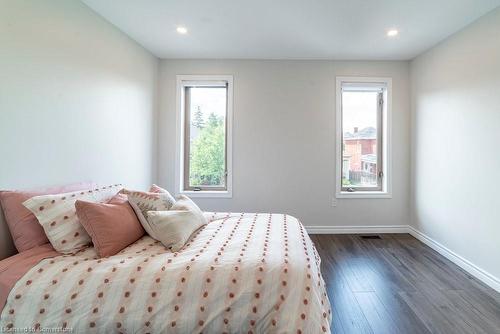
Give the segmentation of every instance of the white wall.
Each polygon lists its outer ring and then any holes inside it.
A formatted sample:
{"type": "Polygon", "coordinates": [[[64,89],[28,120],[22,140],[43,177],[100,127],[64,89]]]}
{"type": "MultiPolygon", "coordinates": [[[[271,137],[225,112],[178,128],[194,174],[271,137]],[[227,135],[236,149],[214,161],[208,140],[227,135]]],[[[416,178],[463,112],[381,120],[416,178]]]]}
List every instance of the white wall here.
{"type": "Polygon", "coordinates": [[[79,1],[73,0],[29,1],[0,1],[0,189],[13,188],[28,188],[86,180],[93,180],[104,183],[121,182],[134,187],[146,188],[156,176],[156,141],[155,124],[159,61],[121,32],[79,1]]]}
{"type": "Polygon", "coordinates": [[[160,68],[159,163],[159,183],[173,191],[174,185],[176,126],[175,110],[176,74],[232,74],[234,78],[233,171],[233,199],[195,199],[204,210],[246,212],[279,212],[295,215],[309,226],[407,225],[409,218],[409,121],[410,117],[409,94],[409,62],[348,62],[324,61],[175,60],[162,60],[160,68]],[[335,76],[385,76],[393,78],[393,199],[341,199],[335,209],[331,204],[335,189],[335,76]]]}
{"type": "Polygon", "coordinates": [[[412,204],[412,223],[415,228],[490,274],[500,278],[500,179],[497,175],[500,170],[500,10],[497,9],[411,62],[412,96],[412,204]]]}

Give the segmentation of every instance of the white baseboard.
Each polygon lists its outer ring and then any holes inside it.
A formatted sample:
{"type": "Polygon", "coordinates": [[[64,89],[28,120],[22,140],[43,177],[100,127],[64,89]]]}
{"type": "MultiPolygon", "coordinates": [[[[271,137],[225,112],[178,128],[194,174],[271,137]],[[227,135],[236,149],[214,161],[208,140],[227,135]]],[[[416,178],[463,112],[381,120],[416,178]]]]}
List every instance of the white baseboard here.
{"type": "Polygon", "coordinates": [[[386,225],[382,226],[305,226],[306,230],[309,234],[372,234],[395,233],[408,233],[463,269],[473,276],[492,288],[498,292],[500,292],[500,279],[480,268],[423,233],[408,225],[386,225]]]}
{"type": "Polygon", "coordinates": [[[309,234],[366,234],[389,233],[409,233],[408,225],[383,225],[381,226],[305,226],[306,230],[309,234]]]}
{"type": "Polygon", "coordinates": [[[438,242],[411,226],[408,226],[409,232],[412,236],[436,251],[446,258],[454,263],[466,271],[473,276],[492,288],[498,292],[500,292],[500,280],[491,274],[480,268],[461,256],[457,254],[438,242]]]}

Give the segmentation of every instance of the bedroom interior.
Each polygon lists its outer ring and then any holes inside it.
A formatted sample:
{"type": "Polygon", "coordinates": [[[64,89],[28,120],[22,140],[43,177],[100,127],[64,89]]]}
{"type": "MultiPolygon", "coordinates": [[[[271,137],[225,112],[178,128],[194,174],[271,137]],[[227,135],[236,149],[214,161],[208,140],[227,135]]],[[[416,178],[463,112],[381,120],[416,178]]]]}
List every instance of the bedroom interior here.
{"type": "Polygon", "coordinates": [[[500,333],[500,203],[495,172],[500,169],[500,0],[345,1],[333,0],[222,1],[2,0],[0,6],[0,216],[0,332],[37,331],[92,333],[500,333]]]}

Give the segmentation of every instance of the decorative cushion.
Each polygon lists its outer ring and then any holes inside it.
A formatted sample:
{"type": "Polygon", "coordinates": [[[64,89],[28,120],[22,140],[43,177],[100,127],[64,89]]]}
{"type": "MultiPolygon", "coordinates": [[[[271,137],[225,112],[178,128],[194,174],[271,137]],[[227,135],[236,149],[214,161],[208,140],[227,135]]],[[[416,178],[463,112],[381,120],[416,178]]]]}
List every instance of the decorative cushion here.
{"type": "Polygon", "coordinates": [[[151,236],[151,232],[146,218],[147,211],[156,211],[169,210],[175,202],[175,199],[168,192],[158,193],[151,192],[131,191],[127,191],[128,200],[130,204],[136,213],[139,220],[146,231],[151,236]]]}
{"type": "MultiPolygon", "coordinates": [[[[150,187],[149,192],[154,193],[163,193],[167,192],[168,194],[168,191],[154,184],[150,187]]],[[[118,193],[122,194],[127,195],[132,192],[137,192],[133,190],[123,189],[118,193]]]]}
{"type": "Polygon", "coordinates": [[[45,195],[33,197],[22,204],[31,211],[37,217],[38,221],[42,226],[49,240],[56,251],[65,254],[70,254],[74,253],[90,244],[91,238],[80,223],[76,214],[76,209],[74,204],[77,200],[81,200],[93,202],[104,202],[110,199],[121,189],[121,185],[111,185],[113,186],[104,187],[86,191],[66,193],[55,195],[45,195]]]}
{"type": "Polygon", "coordinates": [[[159,193],[169,193],[166,189],[162,188],[155,184],[153,184],[150,189],[150,192],[159,193]]]}
{"type": "Polygon", "coordinates": [[[151,237],[161,242],[164,246],[170,248],[173,252],[180,250],[189,239],[194,232],[202,226],[207,224],[207,220],[200,208],[191,200],[186,196],[181,195],[169,211],[147,211],[147,219],[149,228],[152,232],[151,237]]]}
{"type": "Polygon", "coordinates": [[[144,235],[144,230],[134,211],[128,202],[127,197],[121,194],[118,194],[106,203],[96,203],[79,200],[75,201],[76,212],[80,222],[90,236],[99,257],[108,257],[116,254],[126,247],[134,242],[144,235]]]}
{"type": "Polygon", "coordinates": [[[0,191],[0,201],[4,215],[15,245],[18,251],[22,252],[49,242],[42,227],[38,222],[34,214],[21,204],[34,196],[63,193],[80,190],[88,190],[97,187],[93,182],[81,182],[78,183],[62,186],[30,191],[0,191]]]}
{"type": "MultiPolygon", "coordinates": [[[[130,204],[128,201],[128,197],[120,191],[106,202],[108,204],[121,204],[126,203],[130,205],[130,204]]],[[[135,211],[134,214],[135,216],[135,211]]]]}

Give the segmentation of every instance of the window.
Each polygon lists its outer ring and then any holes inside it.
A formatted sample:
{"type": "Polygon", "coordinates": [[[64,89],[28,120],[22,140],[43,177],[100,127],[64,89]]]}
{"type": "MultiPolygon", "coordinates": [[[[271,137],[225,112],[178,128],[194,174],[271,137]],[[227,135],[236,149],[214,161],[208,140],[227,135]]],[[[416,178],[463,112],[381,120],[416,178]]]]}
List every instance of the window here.
{"type": "Polygon", "coordinates": [[[385,198],[390,197],[390,134],[391,78],[367,78],[343,77],[337,79],[337,163],[337,188],[336,195],[340,198],[350,198],[363,197],[374,198],[378,197],[385,198]]]}
{"type": "Polygon", "coordinates": [[[232,106],[232,76],[177,76],[178,106],[178,161],[176,171],[178,193],[185,193],[195,197],[231,197],[231,140],[232,106]]]}

